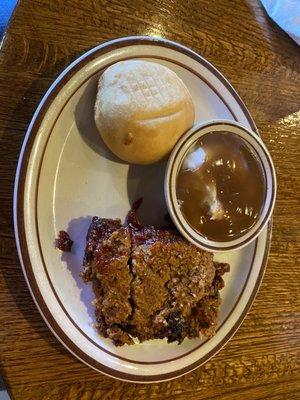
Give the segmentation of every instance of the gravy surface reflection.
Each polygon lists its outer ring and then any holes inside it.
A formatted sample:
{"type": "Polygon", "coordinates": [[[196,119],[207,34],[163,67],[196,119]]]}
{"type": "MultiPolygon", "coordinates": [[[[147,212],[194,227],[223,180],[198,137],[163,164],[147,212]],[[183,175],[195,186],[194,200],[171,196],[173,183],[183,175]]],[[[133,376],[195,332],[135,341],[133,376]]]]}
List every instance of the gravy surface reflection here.
{"type": "Polygon", "coordinates": [[[177,201],[186,220],[194,229],[208,239],[221,242],[235,239],[241,236],[254,225],[261,212],[265,197],[265,176],[260,162],[254,153],[249,148],[244,140],[229,132],[211,132],[201,137],[191,148],[183,161],[178,174],[176,183],[177,201]]]}

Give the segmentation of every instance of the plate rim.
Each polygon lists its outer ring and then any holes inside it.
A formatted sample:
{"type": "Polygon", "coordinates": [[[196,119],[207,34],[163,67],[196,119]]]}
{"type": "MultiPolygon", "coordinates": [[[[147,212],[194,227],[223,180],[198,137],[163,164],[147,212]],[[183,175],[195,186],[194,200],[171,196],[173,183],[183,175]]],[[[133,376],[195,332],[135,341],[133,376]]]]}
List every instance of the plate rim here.
{"type": "Polygon", "coordinates": [[[257,128],[247,108],[236,91],[226,78],[210,63],[204,58],[190,49],[178,43],[166,39],[143,36],[130,36],[106,41],[92,48],[77,58],[59,74],[42,98],[33,116],[26,133],[20,153],[15,177],[13,207],[15,236],[19,258],[26,281],[33,299],[41,315],[52,332],[63,345],[74,355],[84,363],[96,370],[101,372],[111,377],[126,381],[140,383],[149,383],[160,382],[176,378],[196,369],[198,366],[202,365],[219,352],[230,339],[242,323],[252,305],[257,294],[265,271],[270,246],[272,225],[271,219],[268,224],[267,235],[263,258],[257,278],[249,299],[237,321],[220,343],[199,360],[185,367],[172,372],[153,375],[139,375],[122,372],[111,368],[90,357],[75,344],[60,327],[48,308],[40,292],[39,287],[35,279],[27,245],[24,222],[24,197],[27,169],[33,145],[43,119],[55,96],[59,93],[60,87],[86,64],[96,58],[100,57],[107,52],[132,45],[156,45],[178,51],[192,58],[210,70],[226,87],[236,100],[241,108],[252,129],[259,135],[257,128]]]}

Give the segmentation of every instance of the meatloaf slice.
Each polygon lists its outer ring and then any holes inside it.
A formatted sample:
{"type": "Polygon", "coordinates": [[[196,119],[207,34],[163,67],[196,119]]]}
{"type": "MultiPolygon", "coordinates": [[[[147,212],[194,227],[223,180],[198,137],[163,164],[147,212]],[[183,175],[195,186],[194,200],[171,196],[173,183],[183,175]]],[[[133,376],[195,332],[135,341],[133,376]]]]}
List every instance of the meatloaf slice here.
{"type": "Polygon", "coordinates": [[[155,337],[159,338],[166,337],[169,342],[176,340],[180,343],[187,334],[188,323],[194,308],[205,295],[212,284],[215,274],[215,270],[212,254],[198,249],[173,231],[167,230],[155,230],[155,234],[149,239],[149,228],[143,228],[142,230],[132,233],[132,242],[138,245],[132,249],[132,270],[134,277],[132,283],[132,299],[135,306],[132,317],[133,333],[141,341],[155,337]],[[141,239],[143,229],[146,231],[144,243],[141,239]]]}
{"type": "Polygon", "coordinates": [[[131,250],[131,245],[129,228],[121,226],[120,220],[101,219],[94,216],[87,237],[87,242],[84,260],[84,265],[83,278],[86,282],[92,279],[93,283],[93,287],[96,297],[93,303],[96,310],[97,326],[100,332],[103,336],[112,338],[116,344],[133,343],[129,335],[121,330],[120,325],[126,322],[132,311],[130,300],[130,292],[132,276],[129,269],[128,262],[131,250]]]}

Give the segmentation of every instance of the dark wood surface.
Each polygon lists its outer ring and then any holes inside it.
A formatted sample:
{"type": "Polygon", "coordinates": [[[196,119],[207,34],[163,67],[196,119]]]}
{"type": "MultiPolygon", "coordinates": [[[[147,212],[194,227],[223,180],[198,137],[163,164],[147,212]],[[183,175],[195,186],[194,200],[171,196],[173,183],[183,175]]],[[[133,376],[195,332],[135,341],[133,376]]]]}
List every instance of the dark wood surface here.
{"type": "Polygon", "coordinates": [[[300,342],[299,258],[300,254],[300,173],[299,168],[300,146],[300,48],[282,31],[270,21],[258,1],[254,0],[84,0],[20,0],[1,45],[0,56],[0,324],[0,346],[1,370],[15,400],[81,399],[85,400],[132,399],[222,399],[226,400],[253,399],[283,400],[300,398],[299,354],[300,342]],[[14,177],[21,144],[28,124],[41,97],[59,72],[80,54],[104,40],[136,34],[160,35],[188,46],[208,59],[230,80],[248,106],[273,157],[278,177],[278,195],[274,216],[273,240],[266,273],[258,295],[250,312],[238,332],[220,353],[204,366],[181,378],[162,384],[140,385],[116,381],[93,371],[69,354],[50,332],[36,308],[26,285],[17,256],[12,223],[12,201],[14,177]]]}

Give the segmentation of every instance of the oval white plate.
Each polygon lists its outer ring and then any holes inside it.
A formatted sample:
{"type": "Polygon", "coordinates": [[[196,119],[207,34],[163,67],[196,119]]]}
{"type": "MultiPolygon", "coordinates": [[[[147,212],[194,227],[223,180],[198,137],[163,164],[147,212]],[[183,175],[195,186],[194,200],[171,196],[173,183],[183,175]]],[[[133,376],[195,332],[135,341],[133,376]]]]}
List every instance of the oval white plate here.
{"type": "Polygon", "coordinates": [[[114,40],[100,45],[84,54],[63,71],[46,93],[35,113],[27,132],[20,156],[16,177],[14,199],[14,216],[16,240],[20,259],[28,285],[36,304],[49,327],[59,340],[77,357],[90,366],[112,377],[135,382],[154,382],[171,379],[187,373],[205,362],[220,350],[238,328],[250,307],[261,282],[267,257],[271,232],[270,225],[260,235],[256,241],[241,250],[218,254],[217,259],[231,263],[231,271],[225,278],[218,329],[216,335],[210,340],[185,340],[181,345],[171,344],[158,340],[132,346],[114,347],[110,341],[99,336],[93,327],[94,311],[91,302],[93,297],[91,285],[84,285],[79,276],[81,266],[86,232],[93,214],[104,217],[124,217],[133,201],[142,196],[144,200],[141,210],[141,222],[162,224],[166,211],[163,193],[164,163],[147,166],[135,166],[124,163],[112,155],[101,141],[93,121],[93,108],[97,80],[103,69],[118,61],[133,58],[148,59],[168,66],[181,77],[191,92],[196,108],[196,122],[214,119],[225,119],[236,120],[256,131],[255,125],[245,106],[227,80],[207,61],[192,51],[178,44],[165,40],[142,37],[131,37],[114,40]],[[62,254],[54,249],[53,241],[60,229],[67,229],[75,243],[70,254],[62,254]]]}

